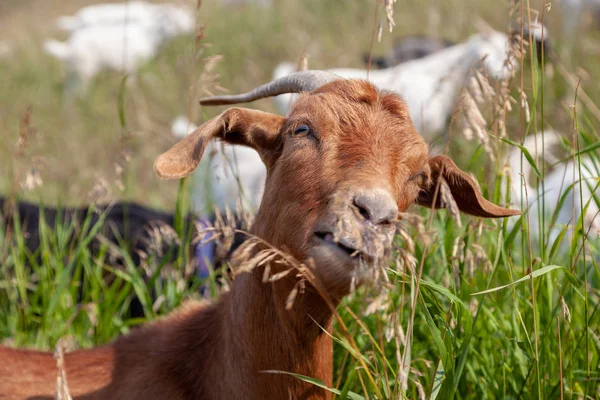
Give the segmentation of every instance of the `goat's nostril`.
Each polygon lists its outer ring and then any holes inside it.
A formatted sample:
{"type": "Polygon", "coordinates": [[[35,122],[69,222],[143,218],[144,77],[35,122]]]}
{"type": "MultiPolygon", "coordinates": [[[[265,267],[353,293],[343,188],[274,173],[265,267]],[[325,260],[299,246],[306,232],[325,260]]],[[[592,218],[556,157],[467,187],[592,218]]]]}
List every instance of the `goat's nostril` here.
{"type": "Polygon", "coordinates": [[[362,216],[367,220],[371,220],[371,217],[369,212],[367,208],[358,201],[357,198],[355,198],[353,204],[354,202],[354,205],[358,210],[361,215],[362,216]]]}
{"type": "Polygon", "coordinates": [[[375,191],[372,191],[356,195],[353,200],[353,204],[365,220],[377,225],[388,225],[397,218],[398,212],[397,204],[392,199],[390,195],[385,192],[375,191]]]}

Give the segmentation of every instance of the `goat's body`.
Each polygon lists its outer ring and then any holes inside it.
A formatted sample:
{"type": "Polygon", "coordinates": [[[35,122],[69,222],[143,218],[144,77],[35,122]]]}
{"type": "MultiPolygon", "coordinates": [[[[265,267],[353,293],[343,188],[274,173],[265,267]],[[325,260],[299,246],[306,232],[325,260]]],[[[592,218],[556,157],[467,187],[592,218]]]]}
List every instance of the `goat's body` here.
{"type": "MultiPolygon", "coordinates": [[[[262,309],[264,313],[250,313],[237,308],[240,299],[232,299],[239,291],[224,295],[217,303],[209,305],[190,305],[172,315],[133,332],[109,345],[89,350],[80,350],[65,354],[64,362],[68,388],[74,399],[96,400],[105,399],[121,400],[150,399],[239,399],[249,400],[289,398],[310,400],[327,398],[325,391],[286,375],[279,375],[260,371],[291,371],[323,379],[331,386],[331,370],[332,340],[317,328],[307,314],[303,319],[307,328],[299,334],[291,324],[279,324],[281,317],[272,305],[284,299],[277,298],[273,289],[265,288],[261,280],[261,274],[256,271],[234,282],[235,286],[244,287],[244,300],[247,310],[262,309]],[[299,345],[303,349],[300,357],[297,350],[299,345]],[[248,296],[250,288],[253,297],[248,296]]],[[[0,395],[11,394],[7,399],[53,399],[58,372],[56,362],[51,353],[9,349],[0,347],[0,395]]],[[[330,329],[330,315],[323,325],[330,329]]]]}
{"type": "MultiPolygon", "coordinates": [[[[0,398],[9,400],[24,399],[54,399],[55,388],[58,372],[56,361],[51,353],[45,352],[12,349],[0,347],[0,373],[3,378],[0,384],[0,398]]],[[[69,392],[76,397],[100,389],[110,382],[111,367],[114,363],[114,353],[112,347],[107,346],[91,350],[84,350],[70,353],[65,356],[66,362],[66,371],[69,377],[69,392]]],[[[100,397],[91,396],[86,398],[92,399],[100,397]]]]}

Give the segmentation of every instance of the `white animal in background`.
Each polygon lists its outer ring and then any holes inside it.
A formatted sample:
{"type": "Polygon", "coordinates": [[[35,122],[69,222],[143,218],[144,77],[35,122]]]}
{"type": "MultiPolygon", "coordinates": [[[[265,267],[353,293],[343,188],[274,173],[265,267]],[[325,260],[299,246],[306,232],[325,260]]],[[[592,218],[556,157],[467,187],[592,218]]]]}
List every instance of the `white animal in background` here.
{"type": "Polygon", "coordinates": [[[139,24],[149,26],[154,26],[162,24],[175,27],[181,30],[186,31],[193,29],[194,23],[192,10],[187,7],[180,5],[168,3],[149,3],[145,1],[137,0],[121,3],[96,4],[81,8],[73,16],[63,16],[58,18],[56,22],[58,27],[63,30],[70,32],[95,26],[121,25],[125,22],[129,24],[139,24]]]}
{"type": "Polygon", "coordinates": [[[511,148],[508,158],[508,164],[511,170],[511,205],[517,208],[526,207],[530,211],[522,216],[528,220],[532,238],[540,239],[541,229],[539,223],[539,210],[543,203],[546,225],[550,224],[552,215],[557,212],[556,221],[549,234],[551,245],[565,225],[577,223],[585,207],[588,207],[583,219],[585,230],[590,232],[590,238],[600,237],[600,210],[599,167],[589,157],[581,156],[581,179],[577,163],[572,160],[560,163],[565,157],[556,155],[556,148],[560,150],[561,134],[551,130],[546,130],[542,137],[542,131],[525,138],[523,145],[535,159],[536,150],[540,156],[544,147],[544,158],[541,162],[553,167],[548,171],[542,184],[535,188],[535,176],[532,168],[518,147],[511,148]],[[558,211],[557,206],[565,193],[567,193],[564,202],[558,211]],[[580,199],[580,187],[582,196],[582,203],[580,199]],[[522,175],[525,179],[524,185],[522,175]]]}
{"type": "Polygon", "coordinates": [[[572,42],[576,37],[581,28],[582,20],[585,14],[589,14],[596,19],[596,23],[600,24],[600,0],[559,0],[563,38],[567,40],[567,42],[572,42]]]}
{"type": "Polygon", "coordinates": [[[161,46],[168,40],[178,35],[193,32],[195,22],[193,13],[188,9],[173,5],[150,5],[140,1],[135,2],[118,4],[106,4],[91,6],[82,10],[73,17],[62,17],[59,21],[60,25],[71,32],[66,42],[47,40],[44,44],[45,51],[63,61],[76,81],[76,85],[85,87],[90,80],[103,69],[110,69],[134,74],[140,66],[156,56],[161,46]]]}
{"type": "MultiPolygon", "coordinates": [[[[215,142],[209,144],[206,152],[208,156],[203,159],[193,176],[194,180],[192,190],[192,202],[194,210],[204,215],[210,215],[216,207],[222,214],[227,209],[236,210],[239,201],[247,211],[257,212],[262,198],[266,179],[266,169],[260,157],[256,151],[248,147],[215,142]]],[[[182,115],[173,120],[171,130],[176,137],[184,137],[198,128],[182,115]]]]}
{"type": "Polygon", "coordinates": [[[249,5],[253,5],[261,7],[271,7],[273,3],[273,0],[220,0],[220,3],[225,6],[249,5]]]}
{"type": "Polygon", "coordinates": [[[156,56],[163,38],[159,34],[139,25],[128,25],[119,29],[112,26],[105,26],[99,25],[76,31],[72,34],[66,42],[62,42],[55,40],[47,40],[44,44],[45,51],[63,61],[66,65],[69,72],[75,75],[79,84],[85,87],[102,69],[110,69],[130,73],[135,72],[144,63],[156,56]]]}
{"type": "MultiPolygon", "coordinates": [[[[423,58],[406,62],[391,68],[367,71],[363,69],[337,68],[327,70],[342,77],[367,79],[379,88],[395,91],[403,97],[407,104],[412,121],[420,134],[429,142],[439,137],[446,129],[448,120],[455,108],[457,100],[474,69],[481,62],[489,78],[497,80],[508,79],[519,64],[509,56],[509,36],[501,32],[491,31],[471,36],[467,41],[447,48],[423,58]]],[[[294,103],[297,95],[288,94],[275,97],[275,102],[279,110],[286,115],[289,110],[290,105],[294,103]]],[[[272,74],[274,79],[289,75],[297,69],[292,63],[280,63],[272,74]]],[[[542,40],[537,35],[538,30],[531,30],[535,40],[542,40]]],[[[545,31],[544,38],[549,36],[545,31]]]]}

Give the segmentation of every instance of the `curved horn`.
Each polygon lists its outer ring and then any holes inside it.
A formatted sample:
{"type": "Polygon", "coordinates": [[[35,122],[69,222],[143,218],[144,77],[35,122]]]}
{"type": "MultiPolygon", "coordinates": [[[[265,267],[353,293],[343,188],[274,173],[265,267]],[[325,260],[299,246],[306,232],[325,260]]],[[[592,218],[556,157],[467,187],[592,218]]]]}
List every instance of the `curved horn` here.
{"type": "Polygon", "coordinates": [[[235,95],[226,95],[209,97],[200,99],[200,104],[205,105],[218,105],[233,104],[249,102],[259,99],[289,93],[297,93],[314,90],[332,81],[343,78],[330,72],[315,70],[309,70],[307,71],[297,72],[287,76],[279,78],[258,87],[246,93],[235,95]]]}

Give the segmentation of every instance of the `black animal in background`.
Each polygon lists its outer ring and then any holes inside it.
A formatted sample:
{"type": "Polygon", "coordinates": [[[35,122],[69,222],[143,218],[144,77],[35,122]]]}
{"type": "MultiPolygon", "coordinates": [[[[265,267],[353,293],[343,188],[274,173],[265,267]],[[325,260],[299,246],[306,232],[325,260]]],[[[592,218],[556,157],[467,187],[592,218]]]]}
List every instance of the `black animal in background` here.
{"type": "MultiPolygon", "coordinates": [[[[23,201],[12,202],[0,196],[0,220],[8,233],[14,233],[15,223],[15,215],[18,219],[21,231],[25,238],[26,247],[31,254],[35,254],[41,246],[41,236],[40,225],[43,220],[52,231],[59,225],[73,228],[72,239],[76,236],[81,237],[100,222],[101,224],[99,233],[110,243],[118,247],[122,247],[129,252],[136,264],[140,264],[139,251],[148,253],[152,250],[148,248],[149,240],[149,229],[154,225],[166,225],[174,228],[175,220],[175,214],[152,209],[132,202],[118,202],[110,205],[58,208],[46,207],[23,201]],[[88,231],[83,231],[86,220],[88,231]]],[[[92,252],[98,251],[102,242],[96,237],[92,242],[91,247],[92,252]]],[[[186,215],[185,222],[190,225],[193,218],[186,215]]]]}
{"type": "MultiPolygon", "coordinates": [[[[378,69],[383,69],[392,67],[405,62],[422,58],[456,44],[457,43],[444,39],[435,38],[423,35],[409,35],[396,40],[392,49],[387,55],[381,56],[372,56],[371,61],[371,65],[378,69]]],[[[364,63],[368,65],[369,61],[369,54],[365,53],[363,56],[364,63]]]]}
{"type": "MultiPolygon", "coordinates": [[[[23,201],[12,201],[0,195],[0,229],[4,229],[7,237],[15,235],[15,218],[17,218],[29,253],[41,262],[40,250],[41,244],[41,225],[42,219],[51,231],[60,225],[72,229],[71,242],[88,234],[93,227],[100,223],[99,231],[92,240],[89,249],[93,256],[98,255],[103,242],[121,249],[128,254],[136,267],[140,267],[143,261],[142,255],[159,255],[161,264],[173,263],[180,254],[180,240],[160,240],[160,249],[156,249],[156,241],[152,240],[154,228],[163,226],[175,233],[175,214],[150,208],[131,202],[118,202],[108,205],[58,208],[46,207],[23,201]]],[[[245,235],[237,233],[228,248],[215,250],[216,243],[200,243],[187,249],[190,258],[195,257],[198,277],[204,278],[208,276],[207,261],[216,269],[221,268],[227,261],[233,252],[245,240],[245,235]]],[[[183,218],[184,231],[196,235],[195,221],[205,225],[214,225],[216,217],[200,218],[188,213],[183,218]]],[[[130,317],[143,317],[144,313],[138,298],[133,298],[130,308],[130,317]]],[[[109,262],[123,266],[124,261],[118,252],[109,262]]]]}

